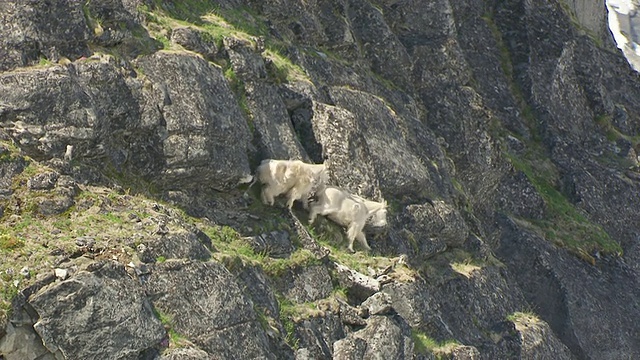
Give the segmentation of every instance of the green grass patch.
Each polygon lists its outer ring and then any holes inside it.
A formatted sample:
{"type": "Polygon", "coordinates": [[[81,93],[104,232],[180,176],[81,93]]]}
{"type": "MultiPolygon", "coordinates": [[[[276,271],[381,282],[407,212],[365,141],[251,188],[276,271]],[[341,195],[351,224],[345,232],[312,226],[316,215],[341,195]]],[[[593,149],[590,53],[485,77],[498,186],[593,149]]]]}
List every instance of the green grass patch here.
{"type": "Polygon", "coordinates": [[[345,232],[340,226],[318,215],[313,227],[307,227],[308,233],[320,244],[330,249],[329,258],[333,261],[341,264],[349,268],[364,274],[368,274],[371,269],[378,270],[382,270],[389,266],[394,266],[394,271],[391,276],[398,281],[413,281],[417,275],[417,272],[410,268],[402,266],[396,266],[395,262],[397,259],[381,256],[374,256],[358,247],[357,243],[354,244],[355,253],[350,253],[347,248],[348,242],[345,232]]]}
{"type": "Polygon", "coordinates": [[[538,321],[539,317],[532,311],[528,310],[521,312],[515,312],[511,314],[507,315],[506,320],[510,321],[511,322],[516,322],[525,320],[529,321],[533,319],[534,320],[538,321]]]}
{"type": "Polygon", "coordinates": [[[268,48],[264,53],[265,58],[273,64],[271,76],[277,83],[282,83],[296,81],[309,81],[309,78],[301,67],[292,63],[290,59],[282,55],[279,51],[274,48],[268,48]]]}
{"type": "Polygon", "coordinates": [[[245,86],[244,82],[240,79],[238,77],[232,68],[229,66],[224,72],[225,77],[234,93],[237,100],[239,106],[245,115],[247,119],[250,130],[253,133],[255,129],[252,119],[252,115],[249,107],[248,102],[246,95],[245,86]]]}
{"type": "Polygon", "coordinates": [[[319,264],[320,263],[310,251],[305,249],[298,249],[287,258],[281,259],[276,259],[268,258],[264,259],[262,267],[266,274],[272,277],[279,277],[286,273],[286,272],[299,267],[306,267],[319,264]]]}
{"type": "Polygon", "coordinates": [[[0,323],[2,323],[2,320],[8,317],[11,311],[12,305],[12,300],[18,293],[18,288],[12,283],[11,278],[5,279],[4,275],[0,282],[0,323]]]}
{"type": "Polygon", "coordinates": [[[171,48],[171,41],[164,35],[158,35],[154,38],[162,44],[163,48],[163,49],[167,50],[171,48]]]}
{"type": "Polygon", "coordinates": [[[44,67],[54,65],[54,63],[48,59],[42,56],[39,59],[38,64],[39,66],[43,66],[44,67]]]}
{"type": "Polygon", "coordinates": [[[247,241],[243,239],[241,235],[234,229],[228,226],[221,226],[217,225],[211,226],[207,226],[201,225],[202,231],[211,239],[214,246],[219,252],[217,255],[218,259],[224,263],[229,268],[234,268],[237,264],[248,263],[255,265],[263,264],[267,255],[260,253],[256,253],[247,241]]]}
{"type": "Polygon", "coordinates": [[[206,227],[203,230],[211,239],[213,243],[217,245],[222,247],[226,247],[225,244],[230,244],[241,239],[240,234],[234,229],[228,226],[223,226],[215,225],[213,226],[206,227]]]}
{"type": "Polygon", "coordinates": [[[154,313],[163,325],[166,331],[169,338],[169,348],[177,348],[187,346],[190,342],[184,336],[177,332],[174,328],[173,321],[174,323],[173,317],[169,314],[164,313],[154,308],[154,313]]]}
{"type": "Polygon", "coordinates": [[[18,249],[24,247],[24,241],[11,234],[5,233],[4,234],[0,234],[0,251],[10,251],[18,249]]]}
{"type": "Polygon", "coordinates": [[[292,302],[287,299],[283,297],[278,297],[279,306],[280,310],[279,319],[285,331],[284,338],[285,342],[293,349],[297,350],[299,346],[299,338],[296,337],[295,332],[295,323],[293,317],[297,314],[296,307],[292,302]]]}
{"type": "Polygon", "coordinates": [[[116,224],[122,224],[125,222],[124,221],[120,215],[116,213],[111,212],[107,212],[109,213],[104,214],[104,219],[108,222],[116,224]]]}
{"type": "Polygon", "coordinates": [[[622,249],[620,244],[610,237],[601,226],[590,222],[584,213],[573,205],[554,185],[554,180],[560,178],[554,166],[549,159],[540,154],[533,154],[529,153],[524,159],[511,154],[507,154],[515,168],[524,173],[544,200],[546,207],[544,218],[540,220],[534,219],[528,219],[544,236],[556,244],[566,248],[591,263],[596,262],[590,254],[598,251],[608,254],[622,255],[622,249]]]}
{"type": "Polygon", "coordinates": [[[427,335],[417,330],[412,329],[412,334],[411,336],[414,343],[414,352],[418,354],[427,355],[431,354],[435,355],[435,359],[440,359],[449,358],[445,355],[452,353],[451,352],[454,348],[460,345],[456,340],[448,340],[443,342],[439,342],[431,338],[427,335]]]}
{"type": "MultiPolygon", "coordinates": [[[[221,9],[213,2],[197,0],[189,0],[182,2],[172,2],[168,3],[157,0],[153,10],[149,11],[146,7],[142,9],[146,15],[147,21],[157,26],[149,26],[151,34],[168,49],[168,39],[163,38],[163,32],[167,32],[178,26],[190,26],[198,29],[220,48],[225,37],[234,38],[247,43],[251,46],[256,46],[256,40],[260,37],[266,40],[266,48],[263,54],[265,61],[274,66],[268,66],[269,74],[276,83],[304,80],[308,82],[308,77],[302,68],[294,63],[287,57],[282,54],[287,45],[283,41],[270,38],[266,20],[248,7],[243,6],[232,9],[221,9]]],[[[228,69],[226,74],[236,94],[244,93],[243,86],[228,69]]],[[[228,67],[227,63],[221,66],[228,67]]]]}
{"type": "Polygon", "coordinates": [[[334,287],[332,291],[332,296],[343,301],[348,302],[349,296],[349,292],[348,288],[339,285],[334,287]]]}

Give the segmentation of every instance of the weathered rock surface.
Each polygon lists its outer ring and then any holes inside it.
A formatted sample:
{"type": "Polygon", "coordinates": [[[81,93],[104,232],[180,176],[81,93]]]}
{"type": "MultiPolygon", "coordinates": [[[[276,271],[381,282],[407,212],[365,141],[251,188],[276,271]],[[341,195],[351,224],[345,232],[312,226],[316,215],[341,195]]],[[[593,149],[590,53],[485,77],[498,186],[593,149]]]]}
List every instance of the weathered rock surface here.
{"type": "Polygon", "coordinates": [[[512,271],[528,302],[534,304],[541,319],[546,321],[555,334],[571,351],[575,357],[612,358],[633,352],[633,343],[624,339],[627,333],[636,331],[637,325],[628,316],[637,305],[638,286],[632,270],[623,263],[611,262],[605,259],[601,269],[592,267],[568,254],[551,250],[548,243],[507,219],[503,219],[505,228],[497,254],[505,259],[508,269],[519,267],[520,271],[512,271]],[[616,334],[610,338],[586,329],[591,326],[596,326],[604,332],[616,334]],[[608,303],[607,317],[603,318],[599,314],[604,303],[608,303]],[[615,341],[617,349],[611,349],[606,344],[611,341],[615,341]],[[587,294],[582,289],[586,287],[591,289],[587,294]],[[572,324],[583,324],[578,327],[572,324]]]}
{"type": "MultiPolygon", "coordinates": [[[[334,351],[333,344],[346,336],[346,330],[339,317],[332,313],[327,313],[323,316],[317,316],[302,320],[295,325],[295,333],[298,339],[300,348],[305,349],[304,353],[308,354],[308,358],[332,358],[334,351]]],[[[303,354],[296,352],[296,359],[300,358],[303,354]]]]}
{"type": "Polygon", "coordinates": [[[157,310],[169,317],[172,328],[178,333],[190,340],[207,353],[228,359],[237,358],[276,358],[269,350],[269,342],[253,310],[253,304],[244,294],[232,275],[220,263],[177,260],[156,264],[152,272],[144,282],[150,301],[157,310]],[[201,286],[207,284],[206,288],[201,286]]]}
{"type": "Polygon", "coordinates": [[[555,336],[547,323],[541,322],[537,319],[529,315],[524,315],[514,319],[514,326],[519,334],[522,345],[521,356],[527,358],[544,358],[567,359],[574,359],[575,357],[565,345],[555,336]]]}
{"type": "Polygon", "coordinates": [[[127,0],[57,1],[0,1],[0,258],[0,358],[115,359],[325,359],[517,359],[522,358],[615,359],[640,357],[638,322],[640,305],[640,170],[640,89],[638,77],[615,49],[604,25],[605,4],[594,1],[370,1],[364,0],[191,2],[127,0]],[[304,227],[305,210],[284,211],[241,196],[238,186],[264,158],[293,158],[327,165],[331,183],[373,200],[387,199],[389,227],[371,237],[372,253],[345,254],[342,228],[304,227]],[[99,237],[76,227],[77,213],[96,211],[95,221],[113,221],[99,237]],[[414,342],[425,336],[438,344],[453,340],[456,344],[446,349],[424,349],[414,342]],[[313,251],[312,262],[292,263],[298,246],[313,251]],[[127,208],[141,195],[153,197],[154,206],[127,208]],[[91,194],[91,185],[114,188],[108,197],[91,194]],[[412,275],[398,276],[394,257],[412,275]]]}
{"type": "Polygon", "coordinates": [[[186,259],[201,260],[205,261],[211,258],[211,252],[207,248],[198,238],[194,233],[185,232],[159,235],[151,239],[142,241],[143,246],[139,246],[140,250],[138,256],[140,260],[146,263],[154,262],[158,259],[186,259]]]}
{"type": "Polygon", "coordinates": [[[206,59],[211,61],[215,60],[219,50],[216,44],[209,34],[194,28],[186,27],[181,27],[174,29],[171,33],[171,40],[174,41],[184,47],[185,49],[193,51],[202,55],[206,59]]]}
{"type": "Polygon", "coordinates": [[[410,328],[402,318],[398,316],[372,316],[367,322],[367,326],[363,329],[350,334],[345,338],[334,343],[334,359],[403,359],[412,358],[414,345],[411,339],[410,328]]]}
{"type": "Polygon", "coordinates": [[[87,42],[91,35],[82,11],[82,3],[58,3],[54,6],[37,1],[6,1],[0,4],[0,12],[2,16],[0,20],[0,71],[36,64],[41,56],[56,63],[62,56],[73,60],[90,54],[87,42]]]}
{"type": "Polygon", "coordinates": [[[357,301],[361,302],[379,291],[380,291],[380,282],[373,278],[365,275],[340,264],[336,264],[335,269],[335,276],[339,284],[343,287],[349,289],[349,296],[357,301]]]}
{"type": "Polygon", "coordinates": [[[153,84],[147,93],[142,89],[146,101],[142,107],[141,118],[159,138],[167,166],[162,175],[164,186],[176,189],[192,188],[197,179],[206,178],[211,180],[208,186],[223,189],[236,185],[239,179],[249,174],[247,154],[248,142],[250,138],[248,125],[220,69],[198,57],[181,54],[157,53],[140,59],[135,63],[153,84]]]}
{"type": "Polygon", "coordinates": [[[44,345],[50,352],[60,354],[66,358],[101,359],[107,354],[115,358],[136,358],[141,353],[158,345],[166,335],[161,323],[153,314],[153,310],[143,291],[125,271],[123,266],[114,262],[109,261],[102,263],[97,263],[86,271],[80,272],[70,279],[55,283],[41,290],[27,300],[39,316],[34,328],[41,338],[44,345]]]}
{"type": "Polygon", "coordinates": [[[254,252],[267,255],[274,258],[284,258],[289,257],[294,250],[294,248],[290,240],[288,232],[281,232],[273,231],[273,232],[262,234],[247,238],[246,239],[250,244],[254,252]]]}
{"type": "Polygon", "coordinates": [[[292,301],[296,303],[301,303],[324,299],[329,295],[332,289],[331,279],[328,271],[326,267],[322,265],[313,265],[306,267],[299,267],[286,272],[280,277],[274,280],[276,288],[283,294],[292,301]]]}
{"type": "Polygon", "coordinates": [[[30,324],[26,324],[22,326],[15,326],[9,322],[5,333],[0,341],[0,353],[7,360],[37,359],[52,360],[56,357],[48,350],[44,346],[41,339],[30,324]]]}
{"type": "Polygon", "coordinates": [[[163,354],[158,358],[161,360],[194,360],[207,359],[212,356],[202,350],[196,348],[188,347],[183,348],[178,348],[169,350],[163,354]]]}

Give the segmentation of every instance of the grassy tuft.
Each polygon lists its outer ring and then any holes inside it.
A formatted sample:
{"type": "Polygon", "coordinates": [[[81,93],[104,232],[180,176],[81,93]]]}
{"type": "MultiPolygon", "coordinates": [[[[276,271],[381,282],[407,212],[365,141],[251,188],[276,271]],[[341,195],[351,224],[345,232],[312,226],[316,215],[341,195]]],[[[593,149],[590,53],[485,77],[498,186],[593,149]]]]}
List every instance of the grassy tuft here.
{"type": "Polygon", "coordinates": [[[299,267],[307,267],[320,263],[309,250],[303,249],[299,249],[292,253],[288,258],[282,259],[276,259],[266,258],[262,266],[266,274],[272,277],[279,277],[290,270],[299,267]]]}
{"type": "Polygon", "coordinates": [[[24,246],[24,241],[20,239],[17,238],[11,234],[5,234],[0,234],[0,251],[9,251],[14,250],[20,248],[24,246]]]}
{"type": "Polygon", "coordinates": [[[509,314],[506,318],[507,321],[514,322],[520,322],[524,321],[531,322],[535,322],[539,321],[539,317],[533,312],[528,310],[527,311],[519,312],[515,312],[511,314],[509,314]]]}
{"type": "Polygon", "coordinates": [[[436,359],[441,359],[448,358],[446,355],[451,353],[452,349],[460,344],[455,340],[448,340],[443,342],[439,342],[431,338],[425,334],[417,330],[412,329],[412,339],[414,342],[414,352],[418,354],[427,355],[431,354],[435,355],[436,359]]]}
{"type": "Polygon", "coordinates": [[[406,282],[415,280],[417,276],[417,272],[409,267],[396,265],[397,258],[391,258],[384,256],[374,256],[368,252],[359,250],[358,244],[354,244],[355,253],[350,253],[347,249],[347,240],[343,229],[331,221],[318,217],[313,227],[307,227],[307,231],[317,242],[330,250],[329,258],[333,261],[341,264],[349,268],[364,274],[368,274],[372,270],[379,271],[390,266],[395,270],[389,275],[397,281],[406,282]]]}
{"type": "Polygon", "coordinates": [[[283,297],[279,297],[278,299],[280,311],[280,315],[279,317],[285,331],[284,338],[285,342],[293,349],[297,350],[299,346],[299,338],[296,337],[295,332],[295,323],[293,319],[296,314],[297,314],[296,307],[292,302],[287,299],[283,297]]]}
{"type": "Polygon", "coordinates": [[[282,83],[296,81],[308,81],[308,77],[304,71],[300,66],[294,64],[291,60],[284,56],[277,50],[274,48],[268,48],[264,53],[265,58],[272,64],[273,64],[271,76],[277,83],[282,83]]]}
{"type": "Polygon", "coordinates": [[[163,325],[169,337],[169,348],[177,348],[186,346],[190,343],[187,338],[182,335],[176,331],[173,327],[173,317],[169,314],[164,313],[158,310],[159,309],[154,309],[154,313],[163,325]]]}

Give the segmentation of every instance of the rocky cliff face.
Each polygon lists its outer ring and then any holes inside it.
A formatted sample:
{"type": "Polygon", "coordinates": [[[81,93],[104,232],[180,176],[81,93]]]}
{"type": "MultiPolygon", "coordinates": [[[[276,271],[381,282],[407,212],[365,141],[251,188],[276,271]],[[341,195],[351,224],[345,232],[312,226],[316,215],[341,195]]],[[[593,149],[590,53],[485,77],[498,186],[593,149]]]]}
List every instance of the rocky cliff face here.
{"type": "Polygon", "coordinates": [[[614,46],[605,28],[605,4],[592,1],[372,1],[358,0],[264,1],[241,0],[207,1],[94,0],[88,1],[0,1],[0,358],[9,359],[616,359],[640,357],[640,217],[636,216],[640,197],[640,80],[614,46]],[[265,157],[327,163],[332,183],[365,197],[389,202],[387,230],[366,229],[372,252],[347,253],[342,229],[326,219],[307,227],[307,213],[300,205],[290,214],[279,201],[273,208],[260,203],[258,190],[243,183],[265,157]]]}

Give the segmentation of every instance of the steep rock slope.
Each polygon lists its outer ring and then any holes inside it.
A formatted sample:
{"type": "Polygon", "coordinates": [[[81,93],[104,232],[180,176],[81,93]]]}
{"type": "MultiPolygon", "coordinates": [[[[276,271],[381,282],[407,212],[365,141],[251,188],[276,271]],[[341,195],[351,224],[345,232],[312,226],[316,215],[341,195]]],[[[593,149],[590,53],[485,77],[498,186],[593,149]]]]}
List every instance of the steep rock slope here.
{"type": "Polygon", "coordinates": [[[7,359],[203,359],[207,358],[314,359],[319,358],[452,359],[615,359],[639,357],[640,219],[636,214],[640,198],[638,155],[640,141],[639,80],[603,30],[604,4],[555,1],[375,1],[353,0],[281,1],[202,1],[93,0],[87,3],[59,0],[45,4],[36,0],[0,2],[0,258],[0,354],[7,359]],[[362,196],[389,202],[387,230],[366,229],[373,252],[346,253],[343,230],[326,219],[309,228],[305,209],[262,206],[257,191],[244,185],[253,168],[264,158],[295,158],[328,165],[331,182],[362,196]]]}

